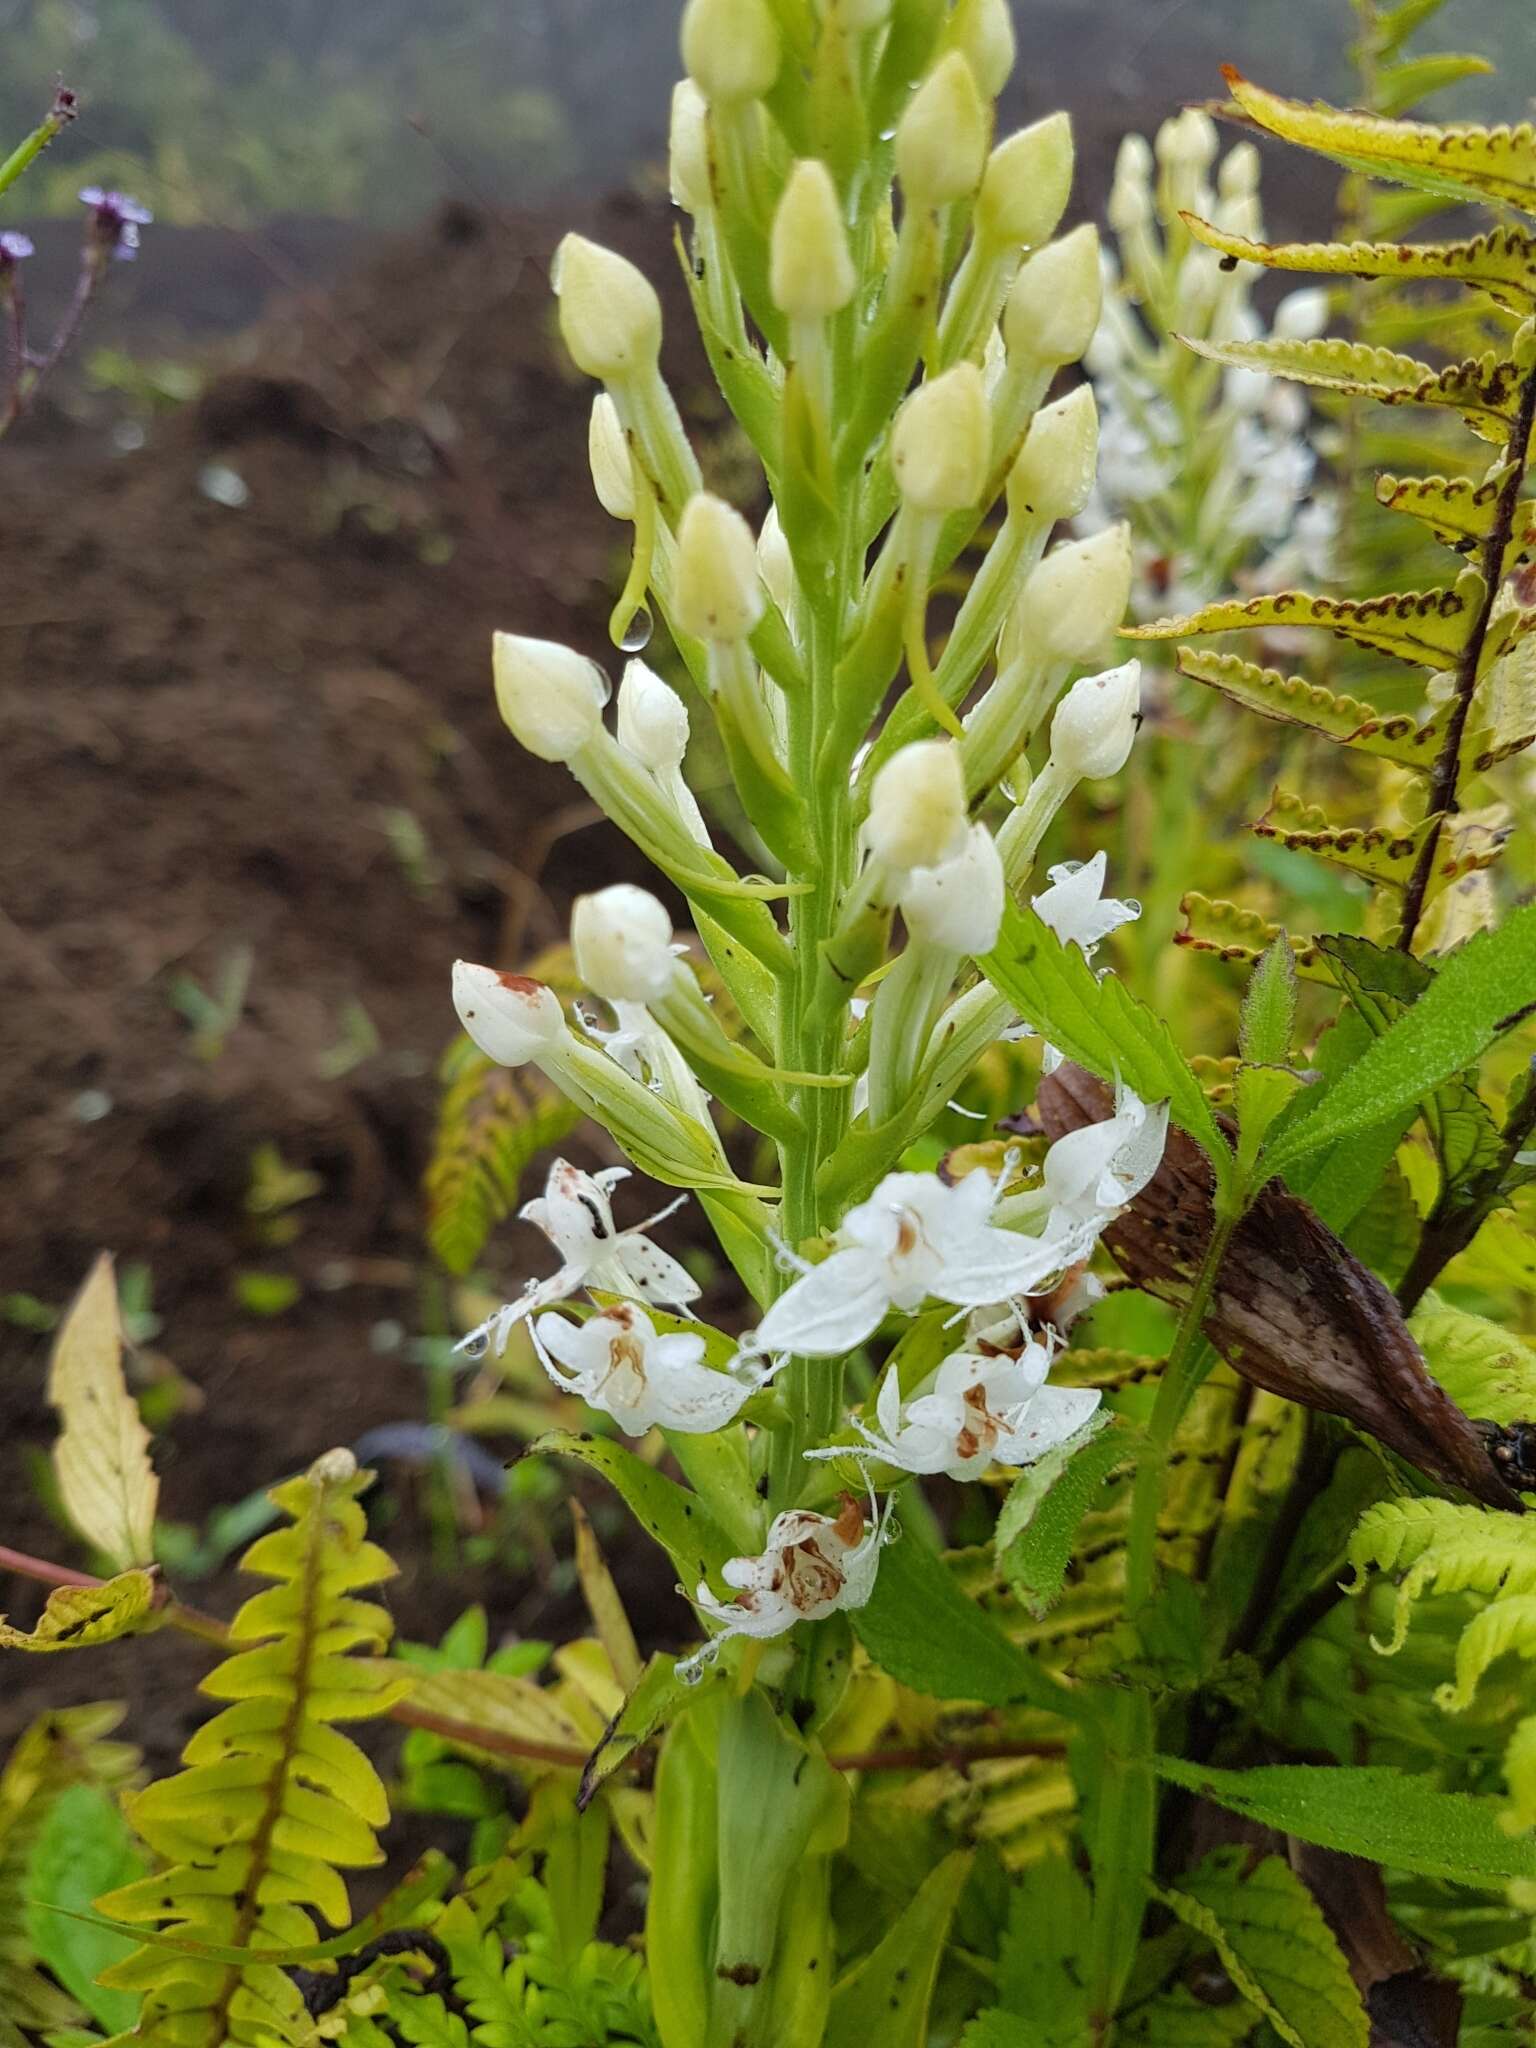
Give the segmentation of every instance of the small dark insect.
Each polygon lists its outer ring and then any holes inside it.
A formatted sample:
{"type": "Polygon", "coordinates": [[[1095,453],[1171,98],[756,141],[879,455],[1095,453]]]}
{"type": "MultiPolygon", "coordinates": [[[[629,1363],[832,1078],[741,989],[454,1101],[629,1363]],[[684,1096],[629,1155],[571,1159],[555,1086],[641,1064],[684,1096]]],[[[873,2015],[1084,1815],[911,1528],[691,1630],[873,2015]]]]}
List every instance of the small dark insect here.
{"type": "Polygon", "coordinates": [[[1474,1419],[1472,1426],[1482,1434],[1490,1458],[1512,1485],[1521,1492],[1536,1491],[1536,1421],[1518,1421],[1508,1425],[1501,1425],[1487,1419],[1474,1419]]]}

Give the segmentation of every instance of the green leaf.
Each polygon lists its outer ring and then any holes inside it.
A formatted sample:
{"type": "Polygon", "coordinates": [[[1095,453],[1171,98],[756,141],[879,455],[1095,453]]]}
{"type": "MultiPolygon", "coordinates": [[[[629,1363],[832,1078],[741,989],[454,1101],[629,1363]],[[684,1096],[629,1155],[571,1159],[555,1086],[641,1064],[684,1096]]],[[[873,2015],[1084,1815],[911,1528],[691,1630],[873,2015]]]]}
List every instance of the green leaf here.
{"type": "Polygon", "coordinates": [[[114,1932],[99,1921],[69,1918],[69,1912],[84,1914],[97,1896],[140,1876],[148,1868],[115,1801],[94,1784],[82,1783],[68,1787],[52,1805],[33,1851],[28,1877],[30,1937],[38,1956],[95,2020],[112,2030],[131,2028],[138,2016],[140,2001],[136,1995],[104,1989],[95,1983],[97,1973],[134,1950],[134,1937],[114,1932]]]}
{"type": "Polygon", "coordinates": [[[914,1535],[907,1535],[884,1553],[870,1601],[851,1615],[856,1634],[875,1663],[900,1683],[935,1698],[971,1700],[995,1706],[1023,1700],[1059,1713],[1073,1710],[1072,1696],[1004,1635],[983,1608],[963,1593],[943,1559],[914,1535]]]}
{"type": "Polygon", "coordinates": [[[1368,1048],[1360,1060],[1287,1124],[1263,1163],[1269,1174],[1286,1176],[1324,1146],[1389,1120],[1471,1066],[1536,998],[1536,904],[1517,908],[1499,931],[1480,933],[1451,955],[1413,1006],[1368,1048]]]}
{"type": "Polygon", "coordinates": [[[1497,1323],[1455,1307],[1429,1293],[1409,1321],[1409,1329],[1419,1345],[1434,1376],[1466,1414],[1504,1424],[1536,1419],[1536,1349],[1497,1323]]]}
{"type": "Polygon", "coordinates": [[[667,1551],[686,1588],[716,1573],[736,1551],[700,1498],[650,1466],[627,1448],[600,1437],[556,1431],[539,1438],[530,1448],[530,1454],[552,1454],[574,1458],[600,1474],[615,1488],[646,1532],[667,1551]]]}
{"type": "Polygon", "coordinates": [[[1288,942],[1282,932],[1265,951],[1251,977],[1242,1006],[1239,1030],[1239,1045],[1244,1060],[1264,1064],[1284,1063],[1289,1054],[1296,1007],[1296,983],[1295,966],[1288,942]]]}
{"type": "Polygon", "coordinates": [[[1176,1886],[1158,1890],[1156,1896],[1183,1922],[1211,1941],[1238,1990],[1290,2048],[1368,2048],[1370,2024],[1342,1952],[1312,1894],[1279,1856],[1269,1856],[1245,1874],[1248,1849],[1234,1847],[1217,1850],[1176,1886]]]}
{"type": "Polygon", "coordinates": [[[1014,2020],[1027,2022],[1029,2040],[1047,2048],[1076,2048],[1086,2030],[1088,1997],[1077,1965],[1089,1938],[1092,1909],[1088,1883],[1065,1856],[1049,1856],[1020,1871],[1010,1895],[1007,1923],[998,1942],[997,1994],[1000,2005],[1014,2020]]]}
{"type": "Polygon", "coordinates": [[[1515,1878],[1536,1879],[1536,1836],[1512,1837],[1501,1824],[1501,1804],[1496,1798],[1440,1791],[1426,1784],[1424,1777],[1385,1766],[1347,1767],[1284,1765],[1232,1771],[1159,1756],[1154,1763],[1159,1776],[1260,1824],[1400,1870],[1474,1886],[1493,1886],[1515,1878]]]}
{"type": "Polygon", "coordinates": [[[606,1781],[640,1749],[696,1703],[707,1696],[713,1686],[730,1681],[717,1666],[689,1685],[677,1677],[674,1659],[658,1653],[651,1658],[583,1769],[577,1803],[583,1810],[606,1781]]]}
{"type": "Polygon", "coordinates": [[[1107,1476],[1132,1453],[1139,1434],[1101,1410],[1076,1437],[1047,1453],[1015,1481],[998,1518],[994,1540],[999,1569],[1032,1615],[1039,1619],[1059,1599],[1077,1528],[1107,1476]]]}
{"type": "Polygon", "coordinates": [[[1425,98],[1469,77],[1491,74],[1495,67],[1485,58],[1474,54],[1449,52],[1412,58],[1386,68],[1378,76],[1376,98],[1381,113],[1394,116],[1407,112],[1425,98]]]}
{"type": "Polygon", "coordinates": [[[1052,1045],[1112,1085],[1122,1081],[1148,1104],[1167,1099],[1172,1119],[1205,1149],[1221,1186],[1231,1174],[1231,1152],[1196,1076],[1178,1049],[1165,1022],[1135,998],[1112,973],[1099,981],[1078,947],[1064,945],[1031,909],[1008,905],[998,946],[979,963],[987,978],[1052,1045]]]}
{"type": "Polygon", "coordinates": [[[950,1924],[971,1868],[972,1854],[956,1850],[934,1868],[873,1951],[853,1967],[834,1989],[825,2039],[839,2043],[879,2042],[882,2048],[924,2048],[929,2039],[929,2009],[950,1924]]]}

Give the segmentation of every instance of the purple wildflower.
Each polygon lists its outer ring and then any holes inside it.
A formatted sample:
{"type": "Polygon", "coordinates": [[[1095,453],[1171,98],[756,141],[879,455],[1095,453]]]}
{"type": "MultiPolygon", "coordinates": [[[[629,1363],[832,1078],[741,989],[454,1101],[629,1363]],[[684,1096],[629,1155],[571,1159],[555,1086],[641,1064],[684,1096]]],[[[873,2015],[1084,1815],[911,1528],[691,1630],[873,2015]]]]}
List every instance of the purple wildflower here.
{"type": "Polygon", "coordinates": [[[29,237],[17,231],[0,231],[0,274],[34,254],[34,246],[29,237]]]}
{"type": "Polygon", "coordinates": [[[140,227],[153,221],[152,211],[126,193],[92,186],[82,189],[78,194],[80,201],[92,209],[91,231],[103,247],[120,260],[133,260],[140,245],[140,227]]]}

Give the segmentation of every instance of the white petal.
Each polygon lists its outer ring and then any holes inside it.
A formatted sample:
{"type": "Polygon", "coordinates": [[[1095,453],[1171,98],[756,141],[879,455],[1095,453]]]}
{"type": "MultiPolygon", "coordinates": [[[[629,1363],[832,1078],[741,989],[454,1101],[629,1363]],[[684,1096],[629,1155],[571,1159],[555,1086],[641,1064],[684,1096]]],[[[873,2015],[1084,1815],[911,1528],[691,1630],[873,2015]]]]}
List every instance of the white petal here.
{"type": "Polygon", "coordinates": [[[799,1278],[768,1310],[753,1340],[758,1349],[814,1357],[839,1356],[861,1343],[876,1330],[889,1304],[890,1295],[883,1262],[864,1249],[850,1248],[838,1252],[799,1278]]]}
{"type": "Polygon", "coordinates": [[[1100,1406],[1101,1395],[1098,1389],[1046,1386],[1042,1387],[1030,1403],[1020,1426],[998,1442],[997,1457],[1008,1464],[1030,1464],[1080,1431],[1100,1406]]]}
{"type": "Polygon", "coordinates": [[[699,1297],[701,1289],[684,1267],[650,1240],[639,1233],[621,1233],[593,1265],[594,1282],[600,1267],[610,1267],[619,1281],[612,1291],[633,1294],[654,1305],[683,1309],[699,1297]]]}
{"type": "Polygon", "coordinates": [[[947,1255],[942,1271],[934,1282],[933,1292],[958,1305],[975,1306],[995,1301],[1000,1296],[1038,1292],[1045,1281],[1072,1261],[1071,1245],[1049,1229],[1036,1238],[988,1227],[974,1232],[968,1244],[947,1255]]]}

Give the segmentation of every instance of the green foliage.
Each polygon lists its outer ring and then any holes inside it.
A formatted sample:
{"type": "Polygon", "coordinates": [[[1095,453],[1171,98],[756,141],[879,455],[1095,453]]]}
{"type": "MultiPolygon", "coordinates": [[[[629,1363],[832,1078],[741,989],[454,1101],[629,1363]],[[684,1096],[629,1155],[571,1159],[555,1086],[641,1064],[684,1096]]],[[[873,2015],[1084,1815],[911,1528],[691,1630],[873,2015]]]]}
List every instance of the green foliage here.
{"type": "Polygon", "coordinates": [[[428,1242],[449,1272],[463,1275],[475,1264],[492,1229],[516,1207],[527,1167],[538,1154],[558,1145],[580,1119],[580,1113],[533,1068],[515,1070],[495,1065],[463,1038],[456,1040],[443,1059],[443,1084],[432,1156],[425,1178],[428,1242]]]}
{"type": "Polygon", "coordinates": [[[63,1790],[45,1817],[28,1872],[29,1929],[38,1956],[92,2018],[110,2031],[133,2026],[140,2002],[134,1994],[103,1988],[96,1980],[104,1970],[132,1951],[133,1939],[106,1928],[90,1912],[96,1896],[143,1876],[146,1867],[117,1802],[97,1783],[84,1778],[63,1790]]]}
{"type": "Polygon", "coordinates": [[[276,1583],[246,1602],[230,1627],[233,1654],[204,1680],[202,1690],[229,1704],[193,1736],[183,1752],[186,1769],[137,1795],[130,1806],[131,1823],[164,1866],[154,1875],[111,1893],[99,1903],[107,1917],[157,1930],[138,1951],[106,1973],[110,1988],[143,1995],[143,2018],[178,2048],[225,2048],[225,2044],[302,2040],[302,2007],[294,1983],[281,1969],[254,1959],[240,1965],[203,1958],[195,1945],[258,1951],[304,1944],[315,1938],[310,1908],[338,1928],[350,1918],[340,1868],[369,1866],[381,1860],[374,1832],[389,1817],[385,1789],[366,1757],[332,1724],[384,1713],[408,1688],[398,1669],[381,1658],[391,1625],[383,1608],[355,1596],[393,1576],[391,1561],[366,1539],[358,1496],[369,1481],[346,1452],[332,1452],[273,1496],[291,1523],[257,1540],[243,1567],[276,1583]],[[166,1932],[186,1947],[163,1946],[166,1932]]]}
{"type": "Polygon", "coordinates": [[[998,1564],[1006,1580],[1031,1614],[1039,1619],[1060,1596],[1081,1520],[1107,1477],[1134,1452],[1134,1435],[1105,1417],[1094,1417],[1094,1423],[1078,1437],[1054,1448],[1016,1480],[998,1516],[994,1540],[998,1564]]]}

